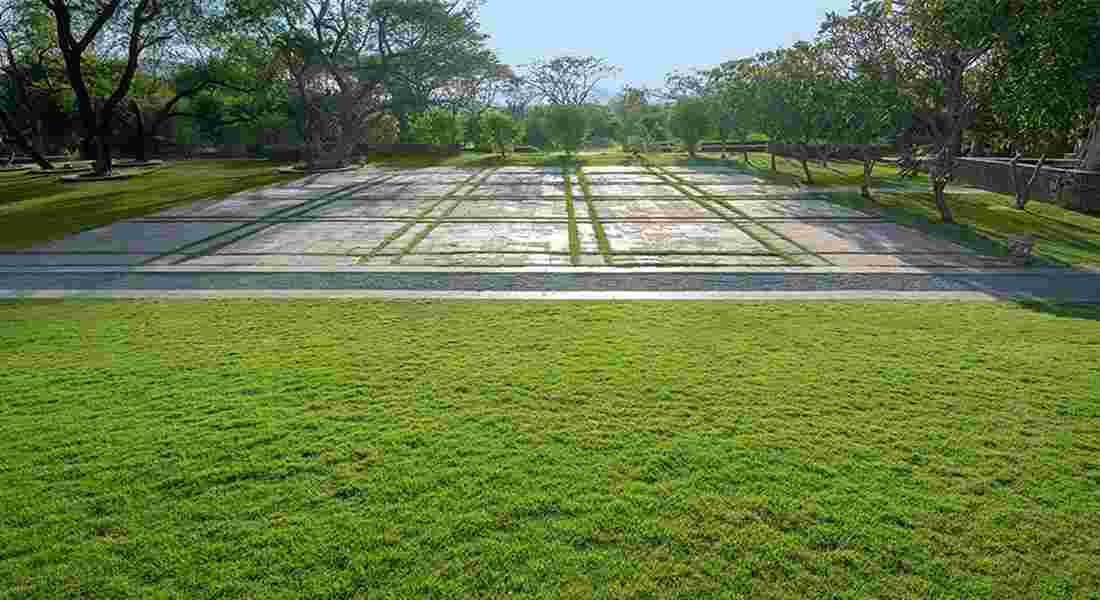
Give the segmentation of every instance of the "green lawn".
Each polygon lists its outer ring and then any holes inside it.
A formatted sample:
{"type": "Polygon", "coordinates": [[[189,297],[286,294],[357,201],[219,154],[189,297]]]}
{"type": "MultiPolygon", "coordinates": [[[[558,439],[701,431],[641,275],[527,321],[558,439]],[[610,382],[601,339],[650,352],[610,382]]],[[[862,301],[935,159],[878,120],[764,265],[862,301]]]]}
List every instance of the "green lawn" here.
{"type": "Polygon", "coordinates": [[[1100,580],[1100,307],[934,303],[407,303],[272,301],[150,302],[0,302],[0,597],[375,598],[549,597],[1096,598],[1100,580]]]}
{"type": "Polygon", "coordinates": [[[56,176],[33,174],[0,174],[0,249],[22,248],[121,220],[149,214],[175,206],[205,199],[224,197],[240,191],[295,178],[275,173],[278,164],[262,160],[193,160],[174,163],[145,175],[124,181],[74,184],[61,183],[56,176]]]}

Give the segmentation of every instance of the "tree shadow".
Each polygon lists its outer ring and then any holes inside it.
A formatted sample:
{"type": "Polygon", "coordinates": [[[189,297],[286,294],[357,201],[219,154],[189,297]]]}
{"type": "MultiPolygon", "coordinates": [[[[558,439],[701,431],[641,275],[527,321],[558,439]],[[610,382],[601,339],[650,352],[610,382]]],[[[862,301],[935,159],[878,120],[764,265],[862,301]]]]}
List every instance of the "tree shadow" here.
{"type": "Polygon", "coordinates": [[[1069,303],[1049,301],[1035,299],[1033,300],[1018,300],[1014,302],[1018,307],[1035,312],[1060,318],[1083,320],[1100,321],[1100,303],[1069,303]]]}

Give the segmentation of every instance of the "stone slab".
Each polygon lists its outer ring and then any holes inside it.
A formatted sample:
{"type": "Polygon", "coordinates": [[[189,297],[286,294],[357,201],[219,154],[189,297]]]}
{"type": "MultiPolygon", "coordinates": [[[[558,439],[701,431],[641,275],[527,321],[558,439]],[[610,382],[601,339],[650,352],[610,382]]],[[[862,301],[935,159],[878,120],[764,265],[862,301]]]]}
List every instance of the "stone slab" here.
{"type": "Polygon", "coordinates": [[[337,201],[317,208],[302,214],[301,218],[413,218],[435,206],[439,211],[440,199],[434,198],[396,199],[374,198],[357,198],[337,201]]]}
{"type": "Polygon", "coordinates": [[[614,197],[618,196],[633,197],[682,197],[683,195],[676,188],[669,185],[643,185],[621,184],[602,184],[589,186],[592,196],[597,197],[614,197]]]}
{"type": "Polygon", "coordinates": [[[636,199],[638,200],[605,200],[592,202],[600,219],[636,219],[640,220],[655,219],[718,219],[722,217],[690,200],[636,199]]]}
{"type": "Polygon", "coordinates": [[[494,170],[494,174],[550,174],[561,175],[563,171],[560,167],[502,167],[494,170]]]}
{"type": "Polygon", "coordinates": [[[535,266],[550,267],[555,266],[566,267],[570,265],[570,257],[566,255],[533,254],[509,254],[475,253],[469,254],[435,255],[429,254],[410,254],[402,257],[400,264],[410,266],[448,266],[471,267],[504,267],[513,266],[520,267],[535,266]]]}
{"type": "Polygon", "coordinates": [[[79,266],[83,267],[96,266],[138,266],[156,255],[122,254],[21,254],[12,253],[10,254],[0,254],[0,266],[9,267],[60,267],[79,266]]]}
{"type": "Polygon", "coordinates": [[[556,200],[537,199],[525,200],[502,199],[470,200],[462,201],[454,211],[449,215],[448,219],[568,219],[567,201],[563,198],[556,200]]]}
{"type": "Polygon", "coordinates": [[[301,254],[310,253],[333,254],[367,254],[382,243],[388,237],[406,225],[400,222],[300,222],[274,225],[216,250],[213,254],[301,254]]]}
{"type": "Polygon", "coordinates": [[[532,198],[555,197],[566,197],[564,183],[556,184],[526,184],[504,185],[481,185],[467,195],[483,197],[528,197],[532,198]]]}
{"type": "Polygon", "coordinates": [[[358,264],[360,257],[355,255],[319,255],[287,254],[249,255],[215,254],[216,255],[193,257],[179,264],[194,267],[291,267],[316,268],[351,267],[358,264]]]}
{"type": "Polygon", "coordinates": [[[616,223],[602,225],[608,238],[612,253],[630,252],[659,254],[667,252],[706,254],[714,253],[770,254],[769,250],[740,229],[730,223],[678,223],[660,222],[638,223],[616,223]]]}
{"type": "Polygon", "coordinates": [[[770,225],[773,229],[815,253],[853,253],[894,254],[916,253],[947,254],[975,254],[966,248],[948,241],[933,239],[915,230],[892,223],[819,223],[779,222],[770,225]]]}
{"type": "Polygon", "coordinates": [[[825,201],[814,199],[806,199],[794,202],[760,201],[740,201],[729,203],[737,210],[751,217],[758,218],[786,218],[791,219],[824,218],[840,219],[847,218],[865,219],[872,217],[869,214],[825,201]]]}
{"type": "Polygon", "coordinates": [[[655,175],[646,173],[586,173],[587,180],[593,185],[616,184],[651,185],[665,184],[665,180],[655,175]]]}
{"type": "Polygon", "coordinates": [[[558,253],[570,253],[569,226],[565,223],[466,223],[446,222],[438,225],[415,249],[416,254],[440,254],[460,252],[493,254],[504,252],[513,252],[537,254],[558,253]]]}
{"type": "Polygon", "coordinates": [[[763,180],[749,175],[739,174],[711,173],[696,173],[675,173],[676,177],[686,182],[694,184],[725,185],[758,185],[766,182],[763,180]]]}
{"type": "Polygon", "coordinates": [[[675,255],[613,255],[614,265],[622,266],[655,267],[663,267],[683,265],[726,266],[783,266],[790,264],[783,258],[776,255],[718,255],[696,254],[679,254],[675,255]]]}
{"type": "Polygon", "coordinates": [[[590,175],[595,174],[606,174],[610,173],[619,174],[652,174],[648,168],[641,166],[589,166],[583,167],[583,172],[590,175]]]}
{"type": "Polygon", "coordinates": [[[146,222],[124,221],[78,234],[58,241],[33,248],[32,251],[63,253],[107,252],[145,254],[158,254],[169,253],[183,246],[241,227],[241,222],[204,221],[200,222],[146,222]]]}
{"type": "Polygon", "coordinates": [[[324,194],[313,194],[287,190],[262,190],[258,191],[238,193],[226,199],[202,201],[158,212],[142,219],[153,220],[160,218],[203,218],[250,217],[257,218],[305,205],[323,198],[324,194]]]}
{"type": "Polygon", "coordinates": [[[563,183],[563,175],[559,173],[505,173],[496,172],[481,181],[481,185],[507,185],[511,186],[524,185],[558,185],[563,183]]]}

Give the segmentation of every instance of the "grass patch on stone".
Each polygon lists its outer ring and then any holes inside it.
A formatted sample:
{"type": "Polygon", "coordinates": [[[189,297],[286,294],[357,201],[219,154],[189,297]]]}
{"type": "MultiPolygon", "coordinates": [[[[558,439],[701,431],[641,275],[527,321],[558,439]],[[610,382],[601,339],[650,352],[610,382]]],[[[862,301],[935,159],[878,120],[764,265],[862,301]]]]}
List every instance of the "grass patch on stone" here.
{"type": "Polygon", "coordinates": [[[576,166],[575,173],[583,194],[585,203],[597,242],[600,251],[603,256],[605,261],[609,266],[614,264],[614,260],[610,243],[607,235],[594,204],[593,203],[590,183],[581,166],[576,166]]]}
{"type": "Polygon", "coordinates": [[[10,597],[505,597],[829,597],[840,589],[860,598],[1086,598],[1100,587],[1097,529],[1100,437],[1100,307],[937,303],[512,303],[243,301],[159,302],[0,302],[0,581],[10,597]]]}
{"type": "Polygon", "coordinates": [[[292,180],[296,177],[275,173],[275,163],[258,160],[196,160],[174,163],[132,180],[74,184],[60,183],[57,177],[37,177],[21,174],[0,175],[0,249],[23,248],[122,220],[143,216],[173,207],[202,200],[222,198],[237,192],[275,183],[292,180]]]}
{"type": "Polygon", "coordinates": [[[565,200],[569,224],[569,235],[570,257],[571,264],[575,266],[580,266],[581,262],[581,247],[579,235],[572,183],[572,179],[567,171],[563,176],[564,187],[566,196],[565,200]]]}

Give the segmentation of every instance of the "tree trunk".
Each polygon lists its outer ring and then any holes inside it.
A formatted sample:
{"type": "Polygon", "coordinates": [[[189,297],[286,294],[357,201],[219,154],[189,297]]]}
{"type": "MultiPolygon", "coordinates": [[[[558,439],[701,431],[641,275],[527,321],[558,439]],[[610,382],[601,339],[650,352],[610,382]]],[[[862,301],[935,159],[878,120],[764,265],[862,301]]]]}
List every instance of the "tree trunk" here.
{"type": "Polygon", "coordinates": [[[131,107],[135,115],[136,139],[135,158],[138,163],[143,163],[147,162],[147,139],[144,113],[140,107],[136,102],[132,102],[131,107]]]}
{"type": "Polygon", "coordinates": [[[110,145],[106,135],[102,132],[95,136],[96,156],[94,167],[94,175],[101,177],[111,175],[113,168],[113,163],[110,145]]]}
{"type": "Polygon", "coordinates": [[[933,187],[937,207],[941,214],[943,223],[953,224],[954,221],[952,212],[946,201],[945,194],[945,188],[947,184],[947,180],[934,180],[933,187]]]}
{"type": "Polygon", "coordinates": [[[773,173],[777,171],[776,158],[775,152],[771,152],[771,170],[773,173]]]}
{"type": "Polygon", "coordinates": [[[47,159],[32,146],[21,132],[10,119],[6,111],[0,110],[0,122],[17,147],[23,151],[40,167],[45,170],[52,170],[54,167],[47,159]]]}
{"type": "Polygon", "coordinates": [[[751,163],[749,159],[749,155],[748,151],[743,151],[743,155],[744,161],[747,165],[751,165],[751,163]]]}
{"type": "Polygon", "coordinates": [[[863,155],[864,176],[863,183],[861,187],[861,195],[867,199],[873,199],[870,191],[871,179],[876,160],[869,150],[865,148],[863,155]]]}
{"type": "Polygon", "coordinates": [[[810,185],[814,185],[814,181],[811,173],[809,169],[808,164],[810,158],[809,154],[809,150],[807,146],[803,144],[801,151],[801,162],[805,176],[806,183],[810,185]]]}
{"type": "Polygon", "coordinates": [[[1026,206],[1030,199],[1030,194],[1039,175],[1047,159],[1047,155],[1043,155],[1034,168],[1032,175],[1023,186],[1019,186],[1017,182],[1016,165],[1016,160],[1014,159],[1012,166],[1014,188],[1016,191],[1016,207],[1020,210],[1025,210],[1026,206]]]}
{"type": "Polygon", "coordinates": [[[1084,156],[1082,160],[1082,169],[1088,171],[1100,171],[1100,108],[1098,107],[1096,115],[1090,130],[1090,135],[1086,143],[1084,156]]]}

